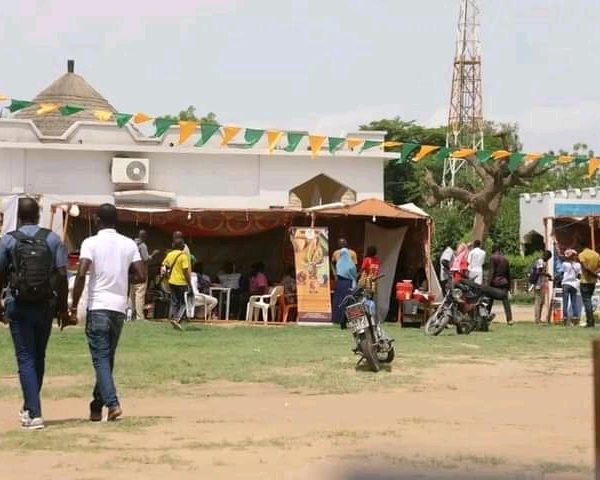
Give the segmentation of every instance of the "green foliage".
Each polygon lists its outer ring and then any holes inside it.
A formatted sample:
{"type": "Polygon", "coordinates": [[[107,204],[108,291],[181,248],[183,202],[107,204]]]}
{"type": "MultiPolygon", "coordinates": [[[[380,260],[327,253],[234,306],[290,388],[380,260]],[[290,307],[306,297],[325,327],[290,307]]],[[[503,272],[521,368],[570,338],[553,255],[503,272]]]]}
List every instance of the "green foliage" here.
{"type": "Polygon", "coordinates": [[[196,107],[190,105],[184,110],[180,111],[178,115],[167,115],[163,117],[170,120],[181,121],[195,121],[205,123],[217,123],[217,118],[215,112],[210,112],[202,117],[198,117],[196,113],[196,107]]]}
{"type": "Polygon", "coordinates": [[[454,205],[446,208],[438,207],[431,209],[427,212],[431,215],[434,221],[434,232],[432,246],[432,254],[434,259],[438,258],[446,247],[451,246],[454,250],[458,242],[465,240],[465,235],[469,232],[472,225],[472,211],[460,205],[454,205]]]}
{"type": "Polygon", "coordinates": [[[530,268],[537,259],[541,257],[541,252],[537,252],[527,256],[522,256],[518,254],[510,255],[506,255],[511,269],[511,275],[514,280],[522,280],[527,279],[530,268]]]}

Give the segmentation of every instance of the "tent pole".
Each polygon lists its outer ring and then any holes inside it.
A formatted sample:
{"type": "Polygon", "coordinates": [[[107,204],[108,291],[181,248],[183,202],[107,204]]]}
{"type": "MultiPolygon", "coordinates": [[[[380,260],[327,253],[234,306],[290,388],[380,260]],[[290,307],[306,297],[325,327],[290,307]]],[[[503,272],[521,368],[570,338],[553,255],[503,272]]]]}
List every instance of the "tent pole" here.
{"type": "Polygon", "coordinates": [[[590,227],[591,237],[591,246],[592,250],[596,250],[595,228],[595,226],[594,217],[590,217],[589,216],[588,221],[590,227]]]}

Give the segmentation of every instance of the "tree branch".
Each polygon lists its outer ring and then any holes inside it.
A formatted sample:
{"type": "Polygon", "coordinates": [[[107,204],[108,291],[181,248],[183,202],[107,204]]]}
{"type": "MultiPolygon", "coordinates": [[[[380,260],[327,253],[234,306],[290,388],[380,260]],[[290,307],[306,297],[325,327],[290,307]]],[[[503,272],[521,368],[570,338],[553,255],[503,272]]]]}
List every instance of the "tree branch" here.
{"type": "Polygon", "coordinates": [[[457,200],[470,206],[474,202],[475,194],[465,189],[458,187],[440,187],[435,181],[432,174],[429,170],[425,170],[425,175],[424,179],[426,184],[430,188],[434,198],[438,201],[449,199],[457,200]]]}

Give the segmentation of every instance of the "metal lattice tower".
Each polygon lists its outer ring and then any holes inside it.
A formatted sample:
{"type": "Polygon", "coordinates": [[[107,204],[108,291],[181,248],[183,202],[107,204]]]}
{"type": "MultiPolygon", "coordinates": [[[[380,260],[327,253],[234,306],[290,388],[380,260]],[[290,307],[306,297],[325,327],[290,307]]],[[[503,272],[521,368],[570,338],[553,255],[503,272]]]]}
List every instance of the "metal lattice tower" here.
{"type": "MultiPolygon", "coordinates": [[[[478,0],[460,0],[461,2],[457,33],[456,52],[454,62],[453,75],[446,144],[452,148],[464,148],[483,149],[483,129],[484,125],[482,105],[482,86],[480,37],[479,33],[480,25],[480,12],[478,0]]],[[[457,172],[463,167],[465,161],[460,159],[448,158],[444,164],[443,186],[449,185],[454,186],[457,172]]]]}

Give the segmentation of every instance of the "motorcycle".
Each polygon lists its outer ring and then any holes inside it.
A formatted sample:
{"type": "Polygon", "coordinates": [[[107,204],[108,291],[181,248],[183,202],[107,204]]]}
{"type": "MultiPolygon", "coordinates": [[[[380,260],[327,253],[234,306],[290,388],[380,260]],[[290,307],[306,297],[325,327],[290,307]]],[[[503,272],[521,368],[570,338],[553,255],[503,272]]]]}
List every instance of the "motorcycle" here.
{"type": "Polygon", "coordinates": [[[473,330],[484,331],[489,331],[489,325],[496,315],[491,313],[492,300],[503,300],[507,293],[503,290],[480,285],[468,279],[462,279],[457,282],[453,282],[440,305],[427,321],[425,327],[425,335],[438,336],[448,325],[455,325],[458,334],[470,334],[473,330]]]}
{"type": "Polygon", "coordinates": [[[395,352],[393,344],[394,340],[385,333],[377,319],[372,296],[363,287],[358,287],[349,293],[342,303],[348,326],[352,332],[356,343],[354,353],[361,356],[357,364],[365,361],[372,372],[379,372],[382,363],[390,363],[394,360],[395,352]]]}

